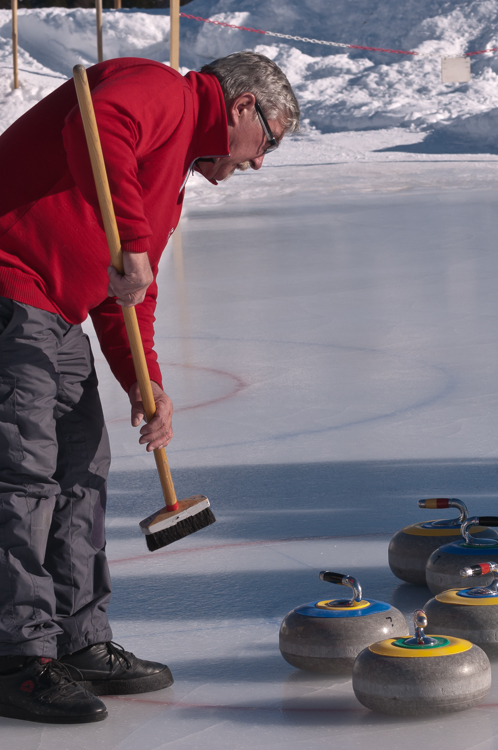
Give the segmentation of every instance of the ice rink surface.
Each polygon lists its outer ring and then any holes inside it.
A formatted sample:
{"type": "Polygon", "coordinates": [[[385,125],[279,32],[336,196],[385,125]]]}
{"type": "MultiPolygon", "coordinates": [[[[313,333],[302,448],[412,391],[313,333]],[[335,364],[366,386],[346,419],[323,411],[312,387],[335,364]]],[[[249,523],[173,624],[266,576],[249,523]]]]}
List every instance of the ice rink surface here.
{"type": "MultiPolygon", "coordinates": [[[[176,677],[172,689],[135,696],[105,698],[110,718],[97,725],[64,727],[0,720],[1,747],[10,750],[247,750],[254,747],[276,750],[362,749],[440,747],[456,750],[498,749],[498,667],[493,667],[495,683],[486,699],[473,710],[431,720],[406,720],[375,715],[358,704],[349,679],[314,676],[291,668],[278,653],[278,630],[285,613],[302,603],[343,595],[343,590],[318,580],[320,569],[336,570],[358,577],[366,596],[394,603],[408,617],[431,597],[428,589],[398,582],[386,565],[389,536],[406,524],[439,516],[417,508],[417,498],[440,496],[463,498],[472,514],[496,513],[498,466],[498,321],[497,184],[480,188],[476,161],[474,182],[463,189],[460,177],[468,166],[384,165],[382,185],[371,178],[373,166],[299,166],[303,192],[271,191],[276,169],[233,177],[232,186],[239,199],[230,201],[230,182],[215,205],[192,204],[161,267],[156,341],[166,387],[176,406],[175,438],[168,452],[178,495],[208,494],[218,523],[154,554],[148,552],[137,521],[163,505],[151,455],[144,455],[130,426],[126,395],[119,391],[95,347],[114,457],[109,485],[108,546],[114,589],[110,612],[116,641],[141,656],[166,661],[176,677]]],[[[282,166],[277,179],[292,185],[295,168],[282,166]]],[[[483,156],[482,174],[491,174],[483,156]]]]}

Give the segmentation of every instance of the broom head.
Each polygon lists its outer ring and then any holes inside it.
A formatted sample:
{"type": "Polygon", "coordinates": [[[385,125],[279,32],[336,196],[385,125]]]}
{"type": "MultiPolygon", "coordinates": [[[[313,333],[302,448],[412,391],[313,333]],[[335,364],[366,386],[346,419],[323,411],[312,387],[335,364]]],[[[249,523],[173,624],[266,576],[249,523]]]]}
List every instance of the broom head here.
{"type": "Polygon", "coordinates": [[[208,498],[202,495],[197,495],[178,501],[179,508],[174,511],[168,511],[167,506],[163,506],[160,510],[149,516],[140,522],[140,528],[145,535],[148,549],[154,551],[214,523],[216,519],[210,508],[210,504],[208,498]]]}

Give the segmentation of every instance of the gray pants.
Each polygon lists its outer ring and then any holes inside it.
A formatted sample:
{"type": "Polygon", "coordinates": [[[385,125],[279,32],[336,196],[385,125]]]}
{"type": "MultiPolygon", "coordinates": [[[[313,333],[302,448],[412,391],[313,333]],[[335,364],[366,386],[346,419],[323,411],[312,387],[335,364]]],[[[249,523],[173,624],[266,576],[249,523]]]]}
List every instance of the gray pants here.
{"type": "Polygon", "coordinates": [[[110,595],[110,581],[105,552],[104,520],[107,476],[110,462],[110,453],[89,341],[79,326],[70,325],[57,315],[0,297],[0,655],[62,656],[94,643],[110,640],[112,636],[106,613],[110,595]]]}

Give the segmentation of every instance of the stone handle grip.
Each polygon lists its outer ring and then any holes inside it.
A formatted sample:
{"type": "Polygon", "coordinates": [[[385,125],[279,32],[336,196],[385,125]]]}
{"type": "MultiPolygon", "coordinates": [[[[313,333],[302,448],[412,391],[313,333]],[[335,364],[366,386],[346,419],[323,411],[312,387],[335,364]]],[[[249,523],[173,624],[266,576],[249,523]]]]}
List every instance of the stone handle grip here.
{"type": "Polygon", "coordinates": [[[481,516],[476,519],[478,525],[492,527],[498,527],[498,516],[481,516]]]}
{"type": "Polygon", "coordinates": [[[475,577],[488,574],[493,571],[497,569],[497,565],[491,562],[492,563],[482,563],[471,566],[465,567],[460,571],[460,575],[465,578],[468,577],[475,577]]]}
{"type": "Polygon", "coordinates": [[[344,579],[348,577],[345,574],[327,571],[321,571],[319,574],[319,578],[323,581],[331,583],[340,585],[344,585],[344,579]]]}
{"type": "Polygon", "coordinates": [[[319,578],[323,581],[335,584],[347,586],[347,587],[351,588],[353,593],[352,598],[349,603],[351,606],[355,601],[358,602],[362,600],[362,588],[358,580],[351,576],[329,571],[321,571],[319,574],[319,578]]]}
{"type": "Polygon", "coordinates": [[[459,518],[448,521],[437,521],[433,522],[435,526],[439,526],[447,524],[456,526],[460,525],[466,521],[468,514],[466,505],[460,500],[456,498],[430,498],[417,501],[420,508],[433,509],[442,509],[455,508],[459,510],[460,514],[459,518]]]}
{"type": "Polygon", "coordinates": [[[448,508],[453,507],[451,499],[447,498],[428,498],[430,499],[419,500],[417,505],[421,508],[432,509],[444,509],[448,508]]]}

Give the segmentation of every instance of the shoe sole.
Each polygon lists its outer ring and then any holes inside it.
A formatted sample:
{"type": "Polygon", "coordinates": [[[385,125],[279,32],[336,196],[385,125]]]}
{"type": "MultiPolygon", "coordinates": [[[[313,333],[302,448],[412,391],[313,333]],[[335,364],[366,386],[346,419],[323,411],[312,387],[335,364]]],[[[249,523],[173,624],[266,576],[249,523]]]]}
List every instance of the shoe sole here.
{"type": "Polygon", "coordinates": [[[173,684],[174,680],[168,667],[160,672],[152,675],[134,679],[98,680],[77,681],[80,686],[94,695],[100,696],[105,695],[119,695],[136,694],[155,691],[169,687],[173,684]]]}
{"type": "Polygon", "coordinates": [[[98,713],[79,716],[47,716],[30,713],[23,709],[12,706],[0,704],[0,717],[17,719],[26,721],[57,724],[67,724],[90,723],[101,721],[108,717],[107,711],[98,713]]]}

